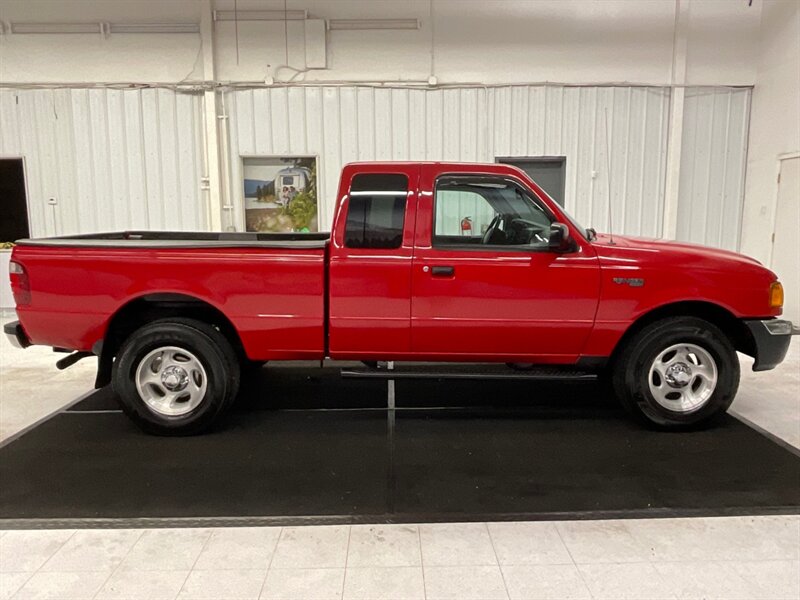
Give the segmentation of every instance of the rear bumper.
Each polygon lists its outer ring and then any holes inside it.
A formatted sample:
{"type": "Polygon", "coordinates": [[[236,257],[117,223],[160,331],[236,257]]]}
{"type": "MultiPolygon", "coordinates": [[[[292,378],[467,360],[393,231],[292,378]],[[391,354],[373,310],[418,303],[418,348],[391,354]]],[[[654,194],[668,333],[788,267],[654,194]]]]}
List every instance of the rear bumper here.
{"type": "Polygon", "coordinates": [[[4,332],[12,345],[18,348],[26,348],[32,344],[24,331],[19,321],[14,321],[8,323],[3,326],[4,332]]]}
{"type": "Polygon", "coordinates": [[[790,344],[792,335],[800,335],[800,328],[793,325],[790,321],[775,319],[767,320],[745,320],[744,322],[753,337],[755,348],[753,371],[762,371],[772,369],[784,360],[790,344]]]}

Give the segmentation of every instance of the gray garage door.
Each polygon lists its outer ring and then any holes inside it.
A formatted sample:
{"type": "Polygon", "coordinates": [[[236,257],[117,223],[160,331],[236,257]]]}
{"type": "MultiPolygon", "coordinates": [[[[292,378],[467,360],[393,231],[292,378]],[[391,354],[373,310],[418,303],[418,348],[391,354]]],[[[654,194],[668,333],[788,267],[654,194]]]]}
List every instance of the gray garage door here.
{"type": "Polygon", "coordinates": [[[560,205],[564,207],[565,176],[566,157],[543,157],[541,158],[498,158],[496,162],[513,165],[522,169],[560,205]]]}

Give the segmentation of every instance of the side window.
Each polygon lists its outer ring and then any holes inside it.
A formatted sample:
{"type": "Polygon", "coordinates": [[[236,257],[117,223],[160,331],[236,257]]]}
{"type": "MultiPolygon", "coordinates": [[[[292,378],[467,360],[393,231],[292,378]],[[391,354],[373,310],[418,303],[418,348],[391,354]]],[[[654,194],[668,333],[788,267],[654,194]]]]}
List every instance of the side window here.
{"type": "Polygon", "coordinates": [[[353,177],[350,190],[345,230],[345,246],[351,248],[391,249],[401,247],[408,186],[408,177],[401,174],[358,174],[353,177]]]}
{"type": "Polygon", "coordinates": [[[522,247],[526,249],[547,248],[552,218],[538,202],[534,200],[528,192],[512,182],[501,178],[474,176],[447,176],[437,180],[435,194],[434,229],[433,246],[470,246],[476,248],[498,246],[522,247]]]}
{"type": "Polygon", "coordinates": [[[437,237],[455,236],[467,238],[479,238],[486,230],[494,218],[496,213],[485,197],[475,191],[465,190],[461,191],[437,186],[435,199],[436,209],[435,227],[434,232],[437,237]]]}

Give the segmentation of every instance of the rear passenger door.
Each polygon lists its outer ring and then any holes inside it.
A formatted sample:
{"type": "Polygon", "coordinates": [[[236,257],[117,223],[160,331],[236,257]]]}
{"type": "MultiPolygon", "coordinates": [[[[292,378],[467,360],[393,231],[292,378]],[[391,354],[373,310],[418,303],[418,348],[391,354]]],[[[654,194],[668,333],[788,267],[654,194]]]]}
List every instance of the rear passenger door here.
{"type": "Polygon", "coordinates": [[[399,358],[410,351],[410,315],[411,265],[413,257],[414,220],[419,169],[416,165],[393,165],[374,172],[375,167],[363,167],[369,171],[343,172],[340,203],[331,249],[329,275],[329,355],[336,359],[386,359],[399,358]]]}

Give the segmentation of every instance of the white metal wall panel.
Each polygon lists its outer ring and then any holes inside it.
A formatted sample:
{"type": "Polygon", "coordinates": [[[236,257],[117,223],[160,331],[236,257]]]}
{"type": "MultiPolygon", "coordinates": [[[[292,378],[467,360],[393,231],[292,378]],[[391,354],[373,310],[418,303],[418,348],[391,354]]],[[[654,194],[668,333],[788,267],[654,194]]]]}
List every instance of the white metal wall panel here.
{"type": "Polygon", "coordinates": [[[202,97],[152,89],[131,90],[93,89],[13,90],[3,88],[0,92],[0,156],[24,158],[32,236],[40,236],[139,228],[151,229],[200,230],[207,228],[207,210],[199,185],[203,173],[202,118],[202,97]]]}
{"type": "MultiPolygon", "coordinates": [[[[231,146],[230,191],[233,206],[223,221],[225,227],[242,228],[242,155],[317,155],[322,228],[329,228],[341,165],[354,160],[445,160],[491,162],[498,157],[566,156],[565,205],[582,223],[608,229],[609,182],[614,231],[651,236],[662,235],[669,93],[665,88],[628,87],[507,86],[494,88],[422,89],[317,86],[230,91],[223,95],[231,146]]],[[[173,229],[206,229],[208,208],[199,183],[204,170],[202,96],[155,89],[127,90],[101,89],[1,90],[0,95],[0,156],[25,158],[32,235],[38,236],[130,228],[173,229]]],[[[739,239],[750,95],[749,89],[687,89],[682,142],[678,234],[681,239],[736,249],[739,239]]]]}
{"type": "Polygon", "coordinates": [[[749,117],[750,89],[695,88],[687,90],[685,98],[683,136],[681,154],[677,231],[678,239],[734,250],[739,250],[749,117]]]}
{"type": "Polygon", "coordinates": [[[494,162],[497,157],[566,156],[566,205],[581,222],[607,230],[609,195],[607,171],[610,165],[613,174],[610,188],[615,231],[652,236],[661,235],[669,101],[668,88],[618,87],[511,86],[495,88],[419,89],[323,86],[319,87],[253,89],[227,92],[225,104],[230,123],[233,210],[225,226],[243,227],[242,157],[256,155],[318,155],[321,228],[330,227],[340,169],[346,162],[384,160],[428,160],[494,162]],[[608,117],[610,161],[606,159],[606,113],[608,117]]]}

